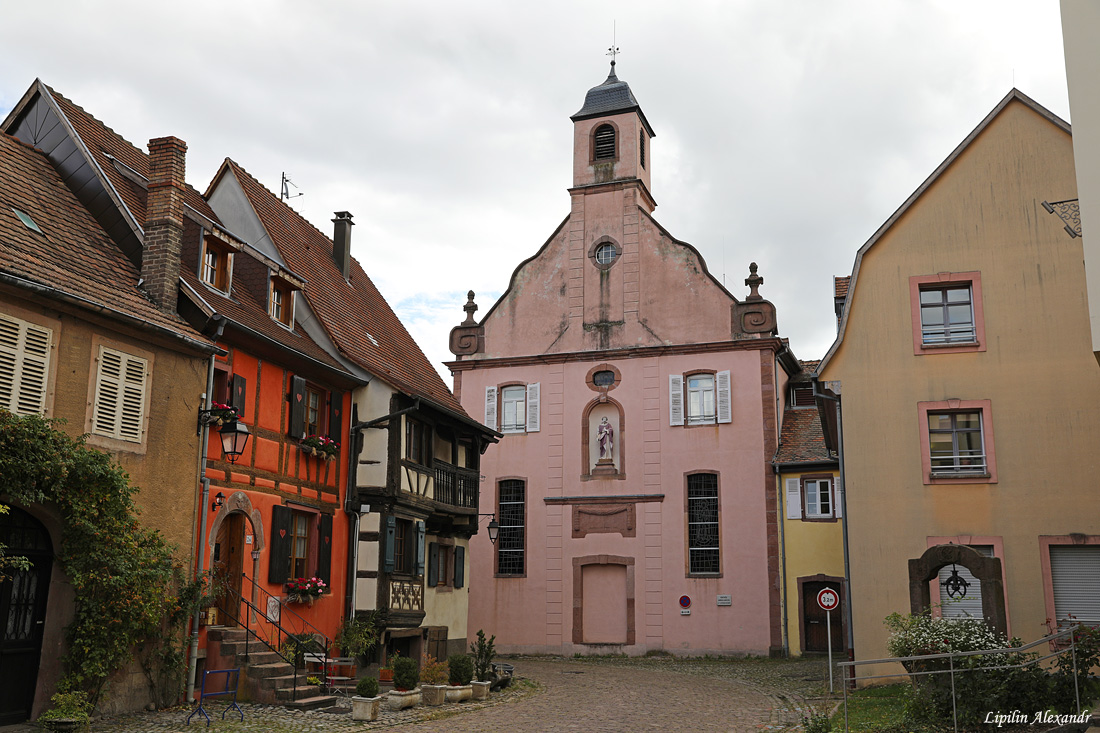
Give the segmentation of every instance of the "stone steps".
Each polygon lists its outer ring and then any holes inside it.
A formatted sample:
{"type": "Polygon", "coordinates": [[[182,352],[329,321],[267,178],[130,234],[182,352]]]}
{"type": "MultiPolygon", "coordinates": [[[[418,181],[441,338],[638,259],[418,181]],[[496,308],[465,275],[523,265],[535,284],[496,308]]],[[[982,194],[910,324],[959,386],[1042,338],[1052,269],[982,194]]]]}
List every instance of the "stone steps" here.
{"type": "Polygon", "coordinates": [[[289,709],[302,710],[318,710],[336,706],[337,700],[337,696],[312,696],[314,697],[301,698],[296,701],[288,701],[282,704],[289,709]]]}

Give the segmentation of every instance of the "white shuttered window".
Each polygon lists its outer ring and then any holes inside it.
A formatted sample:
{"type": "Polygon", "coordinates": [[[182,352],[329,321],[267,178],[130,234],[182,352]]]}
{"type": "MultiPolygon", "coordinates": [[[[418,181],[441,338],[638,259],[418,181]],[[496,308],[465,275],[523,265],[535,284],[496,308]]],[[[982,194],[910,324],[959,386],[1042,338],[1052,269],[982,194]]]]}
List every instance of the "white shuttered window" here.
{"type": "Polygon", "coordinates": [[[729,370],[712,373],[697,373],[686,376],[679,374],[669,374],[669,422],[671,426],[710,424],[727,424],[732,422],[732,395],[731,374],[729,370]]]}
{"type": "Polygon", "coordinates": [[[541,412],[540,405],[540,383],[533,383],[526,385],[514,385],[502,387],[491,386],[486,388],[485,403],[485,424],[489,427],[505,433],[520,433],[539,432],[541,412]]]}
{"type": "Polygon", "coordinates": [[[148,376],[148,365],[146,360],[102,346],[99,354],[92,424],[92,433],[131,442],[142,442],[146,387],[148,376]]]}
{"type": "Polygon", "coordinates": [[[0,407],[21,415],[44,413],[49,369],[49,363],[52,341],[52,330],[41,326],[0,314],[0,407]]]}

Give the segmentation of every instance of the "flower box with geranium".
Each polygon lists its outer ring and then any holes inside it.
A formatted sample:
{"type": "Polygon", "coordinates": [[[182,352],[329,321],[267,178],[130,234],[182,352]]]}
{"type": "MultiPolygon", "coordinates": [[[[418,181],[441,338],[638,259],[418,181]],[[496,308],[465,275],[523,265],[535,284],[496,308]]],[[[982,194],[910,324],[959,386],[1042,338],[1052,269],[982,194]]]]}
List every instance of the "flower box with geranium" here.
{"type": "Polygon", "coordinates": [[[212,402],[210,410],[203,415],[202,420],[208,425],[215,425],[219,426],[239,419],[239,413],[235,407],[217,402],[212,402]]]}
{"type": "Polygon", "coordinates": [[[287,582],[286,586],[288,601],[294,603],[307,603],[312,606],[313,601],[328,591],[328,586],[324,581],[316,577],[309,578],[297,578],[287,582]]]}
{"type": "Polygon", "coordinates": [[[327,461],[336,459],[339,454],[339,443],[325,436],[309,435],[302,439],[299,444],[303,451],[311,455],[320,457],[327,461]]]}

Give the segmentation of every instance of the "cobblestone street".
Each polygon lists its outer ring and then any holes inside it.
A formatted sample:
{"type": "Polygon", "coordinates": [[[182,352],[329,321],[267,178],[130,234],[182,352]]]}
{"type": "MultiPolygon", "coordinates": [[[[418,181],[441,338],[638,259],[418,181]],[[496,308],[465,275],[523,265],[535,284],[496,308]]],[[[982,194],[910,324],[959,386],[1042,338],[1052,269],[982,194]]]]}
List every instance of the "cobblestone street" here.
{"type": "MultiPolygon", "coordinates": [[[[99,719],[90,728],[94,733],[128,733],[203,730],[251,733],[289,733],[299,731],[358,731],[379,728],[397,728],[415,733],[458,733],[501,729],[514,733],[550,731],[729,731],[792,730],[800,718],[805,698],[820,695],[826,665],[820,660],[799,661],[648,658],[644,659],[568,659],[539,657],[512,659],[518,679],[512,689],[496,694],[486,703],[463,703],[431,708],[421,706],[398,713],[383,711],[382,719],[370,724],[353,722],[348,713],[294,712],[278,707],[244,705],[244,723],[232,712],[221,722],[222,705],[210,710],[214,723],[207,728],[200,716],[185,726],[186,711],[180,709],[99,719]]],[[[38,730],[29,726],[0,728],[1,733],[19,733],[38,730]]]]}

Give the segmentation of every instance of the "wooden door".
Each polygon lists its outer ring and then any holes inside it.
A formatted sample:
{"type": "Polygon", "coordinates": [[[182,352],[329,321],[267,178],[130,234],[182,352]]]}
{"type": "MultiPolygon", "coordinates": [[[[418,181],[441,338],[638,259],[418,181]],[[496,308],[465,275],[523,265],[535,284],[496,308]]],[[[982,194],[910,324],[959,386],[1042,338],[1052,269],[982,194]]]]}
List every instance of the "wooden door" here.
{"type": "Polygon", "coordinates": [[[0,515],[0,543],[7,545],[7,555],[27,558],[32,563],[28,570],[8,570],[9,577],[0,584],[0,724],[17,723],[29,719],[36,689],[53,556],[49,533],[39,521],[22,510],[11,507],[9,513],[0,515]]]}
{"type": "Polygon", "coordinates": [[[220,594],[218,599],[219,623],[226,626],[237,626],[241,615],[241,594],[245,527],[244,514],[234,513],[226,517],[219,530],[215,545],[213,565],[215,574],[215,581],[219,588],[220,594]]]}
{"type": "Polygon", "coordinates": [[[804,626],[803,630],[804,648],[805,652],[819,652],[824,653],[828,651],[828,634],[826,613],[817,603],[817,593],[826,587],[832,589],[842,601],[832,613],[831,624],[832,648],[834,653],[843,652],[845,645],[843,597],[840,583],[831,581],[814,581],[802,583],[802,597],[804,626]]]}

